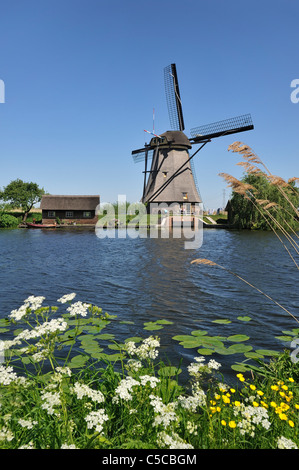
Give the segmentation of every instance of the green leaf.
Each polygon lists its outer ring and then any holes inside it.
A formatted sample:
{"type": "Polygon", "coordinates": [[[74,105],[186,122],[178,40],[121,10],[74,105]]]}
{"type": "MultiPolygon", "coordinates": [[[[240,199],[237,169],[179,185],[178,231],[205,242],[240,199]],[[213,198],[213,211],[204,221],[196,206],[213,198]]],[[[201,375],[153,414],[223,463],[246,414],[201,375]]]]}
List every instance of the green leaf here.
{"type": "Polygon", "coordinates": [[[206,335],[207,333],[207,331],[201,330],[195,330],[191,332],[191,335],[195,336],[199,336],[206,335]]]}
{"type": "Polygon", "coordinates": [[[241,344],[236,344],[229,346],[228,350],[233,352],[234,353],[245,353],[251,351],[253,349],[252,346],[241,344]]]}
{"type": "Polygon", "coordinates": [[[105,334],[96,335],[97,340],[98,339],[105,340],[110,340],[115,338],[115,335],[107,333],[106,334],[104,333],[105,334]]]}
{"type": "Polygon", "coordinates": [[[264,349],[259,349],[261,350],[256,350],[256,352],[265,356],[277,356],[280,354],[277,351],[264,349]]]}
{"type": "Polygon", "coordinates": [[[236,318],[241,321],[247,322],[251,320],[251,317],[247,316],[240,316],[236,318]]]}
{"type": "Polygon", "coordinates": [[[292,336],[277,336],[274,338],[281,340],[279,341],[287,342],[291,341],[295,338],[292,336]]]}
{"type": "Polygon", "coordinates": [[[84,366],[88,359],[86,356],[80,355],[76,355],[78,356],[73,357],[69,363],[68,362],[68,367],[73,368],[80,368],[84,366]]]}
{"type": "Polygon", "coordinates": [[[157,322],[155,323],[167,325],[172,324],[174,323],[172,321],[168,321],[168,320],[163,319],[161,320],[157,320],[157,322]]]}
{"type": "Polygon", "coordinates": [[[215,351],[211,349],[205,348],[200,348],[196,351],[200,354],[203,355],[210,355],[214,353],[215,351]]]}
{"type": "Polygon", "coordinates": [[[246,365],[237,364],[233,364],[232,366],[231,364],[231,368],[236,371],[241,372],[246,372],[248,371],[248,367],[244,366],[246,365]]]}
{"type": "Polygon", "coordinates": [[[243,355],[245,355],[245,357],[253,359],[262,359],[264,356],[263,355],[256,352],[247,352],[243,355]]]}
{"type": "Polygon", "coordinates": [[[231,321],[227,319],[219,319],[211,321],[214,323],[223,324],[227,324],[231,323],[231,321]]]}
{"type": "Polygon", "coordinates": [[[10,331],[10,329],[6,328],[0,328],[0,333],[4,333],[10,331]]]}
{"type": "Polygon", "coordinates": [[[238,335],[233,335],[228,337],[227,340],[233,342],[239,342],[246,341],[250,339],[250,337],[246,335],[236,334],[238,335]]]}
{"type": "Polygon", "coordinates": [[[155,322],[145,322],[144,325],[145,325],[144,329],[147,330],[153,331],[155,330],[159,330],[163,328],[163,326],[159,325],[155,322]]]}
{"type": "Polygon", "coordinates": [[[132,342],[137,343],[142,342],[143,339],[140,337],[129,337],[131,338],[127,338],[125,341],[125,343],[130,342],[132,342]]]}

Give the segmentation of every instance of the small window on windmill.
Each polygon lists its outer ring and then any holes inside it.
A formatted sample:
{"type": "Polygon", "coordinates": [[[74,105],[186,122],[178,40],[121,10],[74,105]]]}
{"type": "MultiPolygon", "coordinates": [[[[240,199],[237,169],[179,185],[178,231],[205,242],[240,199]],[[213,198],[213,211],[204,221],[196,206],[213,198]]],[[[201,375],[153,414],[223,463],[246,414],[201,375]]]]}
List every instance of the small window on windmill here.
{"type": "Polygon", "coordinates": [[[184,200],[188,200],[188,193],[186,192],[181,193],[183,194],[183,198],[184,200]]]}
{"type": "Polygon", "coordinates": [[[163,177],[166,178],[167,177],[167,173],[169,172],[166,171],[161,172],[163,173],[163,177]]]}

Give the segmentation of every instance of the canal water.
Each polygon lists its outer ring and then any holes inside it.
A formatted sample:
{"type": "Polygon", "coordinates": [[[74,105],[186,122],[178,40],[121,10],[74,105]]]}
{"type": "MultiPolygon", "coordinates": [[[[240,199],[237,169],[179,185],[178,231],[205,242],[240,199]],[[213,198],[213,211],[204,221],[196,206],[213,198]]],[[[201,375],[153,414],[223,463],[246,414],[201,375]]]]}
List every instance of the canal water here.
{"type": "MultiPolygon", "coordinates": [[[[116,323],[118,330],[113,332],[119,340],[134,336],[148,336],[151,332],[144,329],[144,323],[164,319],[173,323],[151,334],[160,336],[162,346],[161,359],[169,360],[173,365],[178,365],[180,358],[187,364],[197,355],[197,350],[183,348],[173,337],[177,335],[189,335],[193,330],[202,329],[210,335],[228,336],[243,333],[250,337],[249,343],[254,349],[272,349],[280,351],[284,345],[277,337],[282,331],[297,328],[298,324],[285,312],[269,300],[225,270],[215,267],[191,264],[192,259],[207,258],[238,274],[279,302],[299,318],[298,293],[298,271],[275,235],[269,232],[233,231],[218,229],[204,229],[202,246],[186,250],[183,238],[133,238],[121,232],[116,232],[116,238],[98,238],[93,229],[72,228],[57,230],[0,230],[0,318],[7,316],[13,309],[18,308],[29,295],[46,296],[46,304],[59,305],[56,300],[66,293],[77,292],[76,299],[96,304],[125,323],[116,323]],[[244,316],[250,316],[252,321],[246,322],[237,319],[244,316]],[[229,323],[214,323],[219,319],[231,321],[229,323]]],[[[244,357],[216,355],[211,356],[223,364],[223,374],[231,374],[231,363],[244,357]]]]}

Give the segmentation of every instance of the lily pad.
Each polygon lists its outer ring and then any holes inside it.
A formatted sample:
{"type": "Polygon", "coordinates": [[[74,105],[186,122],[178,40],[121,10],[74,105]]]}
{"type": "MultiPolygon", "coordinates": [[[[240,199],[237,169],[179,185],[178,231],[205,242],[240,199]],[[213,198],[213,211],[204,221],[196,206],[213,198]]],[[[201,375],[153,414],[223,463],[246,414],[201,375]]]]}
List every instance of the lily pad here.
{"type": "Polygon", "coordinates": [[[145,325],[144,329],[147,330],[153,331],[155,330],[159,330],[163,328],[164,327],[160,325],[156,322],[145,322],[144,325],[145,325]]]}
{"type": "Polygon", "coordinates": [[[191,335],[195,336],[199,336],[206,335],[207,333],[207,331],[201,330],[195,330],[191,332],[191,335]]]}
{"type": "Polygon", "coordinates": [[[241,344],[236,344],[229,346],[228,350],[233,352],[234,353],[245,353],[251,351],[253,349],[252,346],[241,344]]]}
{"type": "Polygon", "coordinates": [[[223,324],[227,324],[231,323],[231,320],[225,319],[219,319],[211,321],[214,323],[223,324]]]}
{"type": "Polygon", "coordinates": [[[265,356],[277,356],[280,354],[277,351],[264,349],[259,349],[261,350],[256,350],[256,352],[261,354],[265,356]]]}
{"type": "Polygon", "coordinates": [[[258,353],[255,351],[251,351],[249,352],[245,352],[244,356],[250,359],[262,359],[264,356],[262,354],[258,353]]]}
{"type": "Polygon", "coordinates": [[[236,318],[241,321],[247,322],[251,320],[251,317],[247,316],[240,316],[236,318]]]}
{"type": "Polygon", "coordinates": [[[198,354],[203,355],[210,355],[214,353],[216,351],[211,349],[205,348],[201,348],[197,350],[198,354]]]}
{"type": "Polygon", "coordinates": [[[292,336],[288,336],[284,335],[286,336],[277,336],[274,338],[281,340],[279,341],[287,342],[291,341],[295,338],[292,336]]]}
{"type": "Polygon", "coordinates": [[[84,366],[88,359],[86,356],[80,355],[76,355],[78,356],[73,357],[69,363],[68,362],[68,367],[73,368],[80,368],[84,366]]]}
{"type": "Polygon", "coordinates": [[[246,335],[237,334],[235,335],[230,336],[226,339],[229,341],[234,342],[239,342],[246,341],[250,339],[250,337],[246,335]]]}

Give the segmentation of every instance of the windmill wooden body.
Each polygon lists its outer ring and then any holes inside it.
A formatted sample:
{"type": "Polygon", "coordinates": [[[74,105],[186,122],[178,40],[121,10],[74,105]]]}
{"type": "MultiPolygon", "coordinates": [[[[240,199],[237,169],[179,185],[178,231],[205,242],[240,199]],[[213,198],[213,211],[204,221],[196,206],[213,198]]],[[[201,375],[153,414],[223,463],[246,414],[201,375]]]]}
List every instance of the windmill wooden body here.
{"type": "Polygon", "coordinates": [[[179,212],[183,210],[189,212],[196,213],[198,205],[202,202],[197,182],[192,159],[204,146],[214,138],[249,130],[254,128],[250,114],[244,115],[191,129],[191,138],[186,137],[185,130],[180,94],[175,63],[164,68],[164,75],[165,89],[171,129],[159,135],[154,134],[149,144],[145,144],[143,148],[131,151],[135,162],[145,161],[143,194],[141,201],[147,205],[148,212],[152,212],[152,208],[160,204],[170,205],[179,212]],[[199,148],[190,156],[192,147],[199,143],[199,148]],[[148,169],[150,159],[151,163],[150,169],[148,169]]]}

